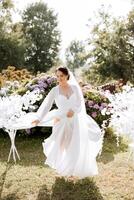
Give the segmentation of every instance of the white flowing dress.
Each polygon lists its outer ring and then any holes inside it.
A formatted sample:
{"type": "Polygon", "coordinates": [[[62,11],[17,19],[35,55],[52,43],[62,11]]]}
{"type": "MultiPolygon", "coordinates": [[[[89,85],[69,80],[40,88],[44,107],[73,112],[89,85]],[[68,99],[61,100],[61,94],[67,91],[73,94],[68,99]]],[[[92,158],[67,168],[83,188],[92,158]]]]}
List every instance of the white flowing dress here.
{"type": "Polygon", "coordinates": [[[47,164],[51,167],[55,169],[58,173],[64,176],[72,176],[70,175],[81,177],[81,178],[98,174],[98,169],[96,161],[96,158],[102,147],[102,135],[101,130],[97,123],[87,114],[81,116],[81,102],[80,98],[79,93],[75,85],[70,85],[73,91],[69,98],[60,93],[59,85],[54,86],[43,101],[37,112],[28,114],[24,118],[24,120],[21,119],[21,123],[16,123],[16,127],[23,128],[28,128],[32,127],[31,122],[36,119],[40,120],[39,126],[52,126],[52,134],[42,143],[43,147],[43,151],[46,157],[45,164],[47,164]],[[67,113],[69,109],[73,109],[74,113],[73,117],[69,118],[67,117],[67,113]],[[55,100],[56,106],[57,104],[57,109],[50,110],[55,100]],[[54,117],[61,119],[58,122],[54,123],[54,117]]]}

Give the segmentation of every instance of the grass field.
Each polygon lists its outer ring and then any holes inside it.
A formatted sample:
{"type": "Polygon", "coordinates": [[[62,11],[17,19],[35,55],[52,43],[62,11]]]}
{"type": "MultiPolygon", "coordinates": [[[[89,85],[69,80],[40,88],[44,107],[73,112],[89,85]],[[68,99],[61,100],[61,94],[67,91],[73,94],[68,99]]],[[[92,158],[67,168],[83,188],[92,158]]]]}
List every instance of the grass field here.
{"type": "Polygon", "coordinates": [[[7,159],[10,147],[10,142],[8,137],[1,136],[0,139],[0,200],[67,200],[134,200],[134,162],[131,158],[127,163],[127,158],[129,153],[127,149],[126,145],[122,144],[118,149],[115,140],[111,139],[105,140],[104,147],[101,157],[98,160],[99,171],[99,175],[93,178],[87,178],[79,180],[68,180],[62,177],[56,177],[57,173],[47,165],[44,165],[45,158],[42,149],[42,145],[43,137],[21,137],[17,136],[16,143],[17,148],[22,159],[15,164],[13,162],[7,163],[7,159]]]}

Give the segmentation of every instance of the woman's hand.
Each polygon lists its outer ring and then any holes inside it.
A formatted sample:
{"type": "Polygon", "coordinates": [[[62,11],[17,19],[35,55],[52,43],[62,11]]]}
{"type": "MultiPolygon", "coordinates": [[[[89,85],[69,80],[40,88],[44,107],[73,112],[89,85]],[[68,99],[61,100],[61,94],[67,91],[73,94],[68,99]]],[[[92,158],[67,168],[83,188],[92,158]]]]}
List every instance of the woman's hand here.
{"type": "Polygon", "coordinates": [[[70,109],[67,113],[67,117],[69,118],[73,117],[74,113],[74,111],[70,109]]]}
{"type": "Polygon", "coordinates": [[[32,122],[32,126],[33,125],[37,126],[40,121],[39,120],[35,120],[32,122]]]}
{"type": "Polygon", "coordinates": [[[58,117],[54,118],[54,124],[55,124],[60,121],[60,118],[56,118],[58,117]]]}

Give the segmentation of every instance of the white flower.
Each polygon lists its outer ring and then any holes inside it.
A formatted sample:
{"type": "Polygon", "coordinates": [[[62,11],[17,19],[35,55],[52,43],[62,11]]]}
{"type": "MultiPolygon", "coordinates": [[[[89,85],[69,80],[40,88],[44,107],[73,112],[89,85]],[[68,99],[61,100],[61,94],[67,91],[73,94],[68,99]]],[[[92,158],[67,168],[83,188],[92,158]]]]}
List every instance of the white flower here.
{"type": "Polygon", "coordinates": [[[107,109],[105,107],[102,111],[101,109],[101,114],[103,115],[107,115],[106,114],[107,109]]]}

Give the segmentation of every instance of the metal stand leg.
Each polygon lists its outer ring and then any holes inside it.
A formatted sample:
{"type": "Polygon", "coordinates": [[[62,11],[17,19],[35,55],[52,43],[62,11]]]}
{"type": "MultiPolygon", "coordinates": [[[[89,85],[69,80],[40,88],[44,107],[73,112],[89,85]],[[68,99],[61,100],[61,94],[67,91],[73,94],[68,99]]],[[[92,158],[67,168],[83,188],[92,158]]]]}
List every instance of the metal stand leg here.
{"type": "Polygon", "coordinates": [[[15,153],[20,161],[20,157],[17,150],[15,146],[15,142],[16,130],[11,130],[9,131],[9,135],[11,142],[11,146],[8,158],[8,162],[9,162],[11,158],[11,154],[13,154],[13,158],[15,163],[16,163],[16,158],[15,153]]]}

